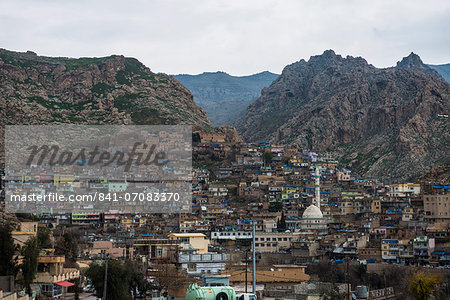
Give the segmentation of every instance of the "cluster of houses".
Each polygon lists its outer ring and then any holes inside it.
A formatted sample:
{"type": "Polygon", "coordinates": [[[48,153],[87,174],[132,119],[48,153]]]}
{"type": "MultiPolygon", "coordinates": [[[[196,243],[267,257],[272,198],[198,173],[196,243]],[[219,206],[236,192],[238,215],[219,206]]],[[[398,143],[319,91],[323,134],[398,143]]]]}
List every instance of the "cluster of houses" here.
{"type": "MultiPolygon", "coordinates": [[[[79,255],[79,268],[86,267],[90,261],[109,258],[138,260],[146,266],[148,276],[157,282],[158,270],[163,265],[170,265],[185,275],[187,282],[195,280],[204,285],[229,285],[242,292],[251,285],[252,270],[251,265],[253,245],[255,250],[257,289],[263,295],[274,294],[277,288],[305,291],[304,285],[312,279],[306,271],[307,266],[321,261],[339,265],[345,261],[367,265],[393,264],[405,266],[421,266],[443,269],[450,268],[449,226],[450,222],[450,185],[446,183],[403,183],[386,185],[374,178],[359,178],[331,157],[308,150],[301,150],[268,143],[252,144],[227,144],[224,134],[203,133],[193,149],[195,159],[192,174],[192,213],[166,214],[134,214],[117,211],[67,214],[61,215],[41,214],[39,223],[22,224],[13,235],[18,242],[23,243],[27,237],[36,233],[36,225],[52,228],[76,228],[84,233],[79,255]]],[[[36,280],[42,289],[79,276],[78,270],[63,268],[64,258],[46,253],[39,257],[41,275],[36,280]]],[[[177,287],[168,292],[175,298],[181,298],[186,287],[177,287]]],[[[388,297],[383,290],[381,297],[388,297]]]]}

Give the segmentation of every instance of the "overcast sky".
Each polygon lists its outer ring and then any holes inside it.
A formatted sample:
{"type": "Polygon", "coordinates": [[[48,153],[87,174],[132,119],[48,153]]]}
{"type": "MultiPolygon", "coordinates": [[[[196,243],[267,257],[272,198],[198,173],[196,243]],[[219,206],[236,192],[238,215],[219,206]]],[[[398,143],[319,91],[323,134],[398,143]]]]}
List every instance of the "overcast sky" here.
{"type": "Polygon", "coordinates": [[[378,67],[391,66],[412,51],[420,55],[425,62],[435,64],[450,63],[450,1],[411,0],[399,1],[388,0],[384,1],[351,1],[225,0],[181,0],[177,1],[161,0],[145,1],[41,0],[0,0],[0,47],[20,51],[33,50],[40,55],[80,57],[119,54],[135,57],[156,72],[197,74],[206,71],[224,71],[234,75],[250,74],[266,70],[279,73],[285,65],[321,53],[326,49],[333,49],[341,55],[362,56],[370,63],[378,67]]]}

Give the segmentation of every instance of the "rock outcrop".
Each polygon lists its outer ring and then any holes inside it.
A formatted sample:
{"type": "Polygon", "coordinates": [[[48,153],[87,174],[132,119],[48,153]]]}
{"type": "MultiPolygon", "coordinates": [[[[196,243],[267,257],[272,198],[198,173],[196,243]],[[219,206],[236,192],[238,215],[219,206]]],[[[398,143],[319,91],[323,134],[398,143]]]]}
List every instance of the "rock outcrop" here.
{"type": "Polygon", "coordinates": [[[412,52],[408,56],[403,58],[401,61],[397,62],[396,68],[405,68],[417,70],[434,76],[437,77],[443,78],[439,73],[439,72],[424,64],[420,57],[416,54],[412,52]]]}

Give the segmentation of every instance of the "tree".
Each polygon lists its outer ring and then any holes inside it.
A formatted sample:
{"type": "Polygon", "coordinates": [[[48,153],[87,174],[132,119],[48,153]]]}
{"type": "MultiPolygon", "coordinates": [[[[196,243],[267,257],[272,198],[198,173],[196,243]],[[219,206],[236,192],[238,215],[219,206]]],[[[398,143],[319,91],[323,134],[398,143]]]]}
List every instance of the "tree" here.
{"type": "Polygon", "coordinates": [[[157,284],[157,286],[160,291],[167,290],[169,287],[178,288],[185,286],[188,282],[188,281],[184,273],[177,269],[175,265],[167,261],[161,261],[152,266],[154,270],[153,275],[157,284]]]}
{"type": "Polygon", "coordinates": [[[264,162],[266,165],[270,164],[274,156],[274,153],[270,151],[265,151],[263,154],[263,158],[264,162]]]}
{"type": "Polygon", "coordinates": [[[55,254],[58,255],[64,255],[71,263],[75,262],[78,254],[78,245],[77,241],[74,237],[71,232],[65,232],[62,238],[58,239],[55,246],[55,254]]]}
{"type": "Polygon", "coordinates": [[[128,259],[125,263],[125,267],[128,275],[129,274],[130,274],[129,281],[129,289],[132,294],[133,298],[133,300],[136,296],[137,292],[144,296],[147,291],[152,289],[152,285],[148,282],[145,279],[144,273],[143,273],[139,270],[137,265],[136,262],[128,261],[128,259]]]}
{"type": "Polygon", "coordinates": [[[21,267],[24,285],[28,294],[31,295],[32,291],[30,286],[36,276],[38,264],[39,248],[38,241],[36,237],[31,237],[33,238],[28,239],[25,244],[22,250],[23,260],[21,267]]]}
{"type": "Polygon", "coordinates": [[[270,202],[269,207],[269,212],[278,212],[282,210],[283,209],[283,205],[282,203],[278,201],[273,201],[275,202],[270,202]]]}
{"type": "Polygon", "coordinates": [[[74,300],[80,300],[79,295],[79,280],[75,280],[74,293],[74,300]]]}
{"type": "Polygon", "coordinates": [[[281,232],[285,231],[287,227],[286,224],[286,216],[285,218],[284,212],[283,212],[279,221],[277,221],[277,228],[279,232],[281,232]]]}
{"type": "Polygon", "coordinates": [[[420,271],[414,273],[410,280],[410,290],[415,300],[427,300],[438,285],[440,283],[441,279],[439,276],[430,274],[420,270],[420,271]]]}
{"type": "Polygon", "coordinates": [[[37,235],[39,247],[42,249],[47,248],[51,248],[50,234],[50,230],[46,227],[43,227],[39,226],[38,229],[37,235]]]}
{"type": "Polygon", "coordinates": [[[201,138],[199,133],[198,132],[194,132],[192,135],[192,141],[193,143],[197,143],[201,142],[201,138]]]}
{"type": "Polygon", "coordinates": [[[0,275],[16,275],[17,269],[13,257],[14,257],[15,249],[14,241],[11,233],[12,229],[9,224],[0,224],[0,254],[1,252],[0,259],[0,275]]]}
{"type": "MultiPolygon", "coordinates": [[[[123,265],[120,261],[111,260],[108,261],[107,282],[107,299],[113,300],[130,299],[136,295],[136,291],[139,291],[141,294],[146,292],[151,286],[145,281],[143,273],[138,271],[137,266],[133,263],[127,260],[123,265]]],[[[97,297],[102,297],[103,293],[105,274],[105,264],[92,263],[89,267],[85,274],[91,281],[95,288],[97,297]]]]}

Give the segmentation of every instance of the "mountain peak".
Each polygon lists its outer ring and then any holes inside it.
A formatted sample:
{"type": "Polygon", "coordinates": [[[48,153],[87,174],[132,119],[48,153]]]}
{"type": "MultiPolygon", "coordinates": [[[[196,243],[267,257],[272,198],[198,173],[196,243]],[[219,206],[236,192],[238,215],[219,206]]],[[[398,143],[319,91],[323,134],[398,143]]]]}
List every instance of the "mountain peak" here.
{"type": "Polygon", "coordinates": [[[329,61],[333,61],[337,59],[341,59],[342,57],[341,55],[337,55],[332,49],[327,49],[329,50],[326,50],[320,55],[311,56],[309,62],[318,62],[329,61]]]}
{"type": "Polygon", "coordinates": [[[421,67],[419,68],[426,67],[419,55],[418,55],[413,52],[411,52],[408,56],[404,57],[401,61],[397,62],[397,67],[406,68],[414,68],[421,67]]]}
{"type": "Polygon", "coordinates": [[[325,50],[322,55],[323,56],[328,57],[332,57],[337,56],[335,52],[333,51],[335,50],[329,49],[327,50],[325,50]]]}
{"type": "Polygon", "coordinates": [[[411,52],[408,56],[404,57],[401,61],[397,62],[396,68],[401,68],[412,69],[417,70],[432,75],[438,78],[443,79],[438,72],[423,63],[423,62],[419,55],[418,55],[413,52],[411,52]]]}

